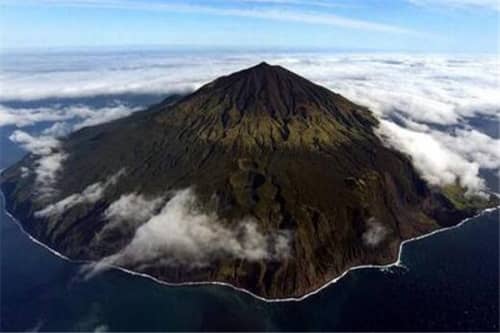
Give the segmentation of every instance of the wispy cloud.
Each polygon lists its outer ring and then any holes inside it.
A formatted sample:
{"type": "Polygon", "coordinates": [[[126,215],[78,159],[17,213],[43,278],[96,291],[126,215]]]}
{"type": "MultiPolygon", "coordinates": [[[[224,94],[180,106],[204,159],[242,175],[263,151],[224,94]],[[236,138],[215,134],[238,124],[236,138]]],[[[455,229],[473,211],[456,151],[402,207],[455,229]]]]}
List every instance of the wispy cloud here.
{"type": "MultiPolygon", "coordinates": [[[[0,104],[0,126],[13,125],[17,127],[23,127],[33,125],[40,122],[58,122],[70,120],[76,120],[76,124],[63,130],[68,131],[79,129],[83,127],[96,125],[105,122],[126,116],[140,108],[132,108],[121,104],[113,106],[98,108],[93,108],[83,105],[77,105],[64,107],[57,105],[50,107],[22,108],[13,108],[0,104]]],[[[52,129],[58,133],[62,133],[61,123],[56,123],[57,128],[52,129]]]]}
{"type": "Polygon", "coordinates": [[[497,0],[407,0],[411,3],[419,6],[434,7],[470,8],[482,8],[495,10],[500,11],[500,2],[497,0]]]}
{"type": "MultiPolygon", "coordinates": [[[[257,5],[250,8],[244,8],[232,5],[232,7],[230,2],[223,5],[218,5],[206,3],[165,2],[157,1],[147,2],[132,0],[116,0],[112,1],[106,0],[101,1],[85,0],[44,0],[40,1],[26,1],[25,3],[40,5],[110,9],[142,10],[153,11],[164,11],[182,13],[192,13],[212,15],[254,18],[278,21],[286,21],[322,25],[381,32],[385,32],[402,34],[414,34],[415,32],[408,29],[393,25],[375,22],[367,20],[353,19],[329,13],[324,13],[316,11],[301,11],[288,8],[274,8],[267,6],[258,6],[258,4],[270,3],[279,4],[298,4],[298,1],[252,1],[257,5]]],[[[315,6],[328,6],[328,3],[320,1],[314,1],[315,6]]],[[[3,0],[0,3],[7,4],[15,4],[15,1],[3,0]]]]}
{"type": "Polygon", "coordinates": [[[131,228],[135,230],[136,228],[156,215],[165,203],[166,198],[162,196],[156,197],[147,197],[141,194],[133,193],[129,193],[123,195],[109,206],[104,213],[104,217],[109,221],[100,232],[96,236],[96,241],[100,242],[102,239],[106,238],[109,233],[113,233],[117,230],[122,230],[131,228]]]}
{"type": "Polygon", "coordinates": [[[305,0],[237,0],[235,1],[245,3],[268,4],[280,5],[299,6],[317,7],[330,8],[348,8],[359,7],[359,4],[355,4],[351,1],[319,1],[309,0],[311,1],[305,0]]]}
{"type": "Polygon", "coordinates": [[[121,176],[125,174],[125,170],[122,169],[104,181],[94,183],[88,186],[80,193],[75,193],[55,203],[49,205],[43,209],[35,212],[35,217],[48,217],[59,216],[67,210],[77,205],[86,204],[91,204],[95,203],[101,199],[106,189],[111,186],[116,184],[121,176]]]}
{"type": "Polygon", "coordinates": [[[113,222],[120,223],[125,221],[140,222],[146,221],[156,214],[157,210],[164,204],[165,198],[163,197],[148,198],[141,194],[130,193],[121,196],[118,200],[112,203],[105,211],[105,217],[113,222]]]}
{"type": "Polygon", "coordinates": [[[25,132],[16,129],[9,137],[10,141],[17,143],[37,157],[34,166],[36,170],[27,170],[25,167],[22,171],[24,177],[32,171],[35,173],[36,190],[40,200],[51,196],[57,192],[54,186],[58,172],[60,171],[63,162],[67,156],[60,148],[60,142],[56,139],[50,136],[41,136],[35,137],[25,132]]]}
{"type": "MultiPolygon", "coordinates": [[[[140,266],[145,267],[153,263],[171,267],[182,266],[188,268],[204,267],[210,264],[215,260],[234,258],[244,259],[250,261],[273,260],[282,260],[291,255],[290,236],[287,232],[277,231],[266,234],[260,232],[257,222],[251,218],[245,219],[227,226],[215,213],[201,211],[195,193],[190,189],[185,189],[176,193],[163,207],[160,211],[153,215],[141,216],[134,213],[129,218],[144,218],[145,222],[136,230],[133,238],[130,243],[117,253],[104,259],[95,265],[86,268],[86,276],[90,277],[110,265],[131,266],[140,266]]],[[[119,199],[117,203],[111,205],[105,214],[118,229],[126,216],[125,211],[131,211],[135,212],[146,207],[148,212],[152,212],[154,198],[148,201],[131,194],[119,199]]]]}
{"type": "Polygon", "coordinates": [[[19,130],[15,130],[9,137],[10,140],[20,145],[27,150],[36,155],[47,155],[51,153],[60,146],[60,142],[56,139],[50,136],[43,136],[35,137],[25,132],[19,130]]]}
{"type": "Polygon", "coordinates": [[[365,223],[365,230],[362,236],[363,241],[367,246],[374,247],[380,244],[386,237],[389,233],[389,229],[374,217],[370,217],[365,223]]]}

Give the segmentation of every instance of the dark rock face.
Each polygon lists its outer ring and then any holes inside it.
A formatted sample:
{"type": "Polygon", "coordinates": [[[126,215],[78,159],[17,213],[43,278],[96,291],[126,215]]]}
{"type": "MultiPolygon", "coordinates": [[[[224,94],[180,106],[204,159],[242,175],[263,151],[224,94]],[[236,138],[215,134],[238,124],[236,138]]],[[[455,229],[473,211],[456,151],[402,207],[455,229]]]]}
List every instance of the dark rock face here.
{"type": "Polygon", "coordinates": [[[154,197],[172,190],[193,187],[204,211],[215,211],[227,228],[249,215],[255,219],[262,234],[286,230],[291,235],[290,256],[279,260],[254,261],[221,256],[205,267],[165,266],[160,261],[140,266],[127,266],[170,282],[203,281],[223,281],[268,298],[297,297],[314,290],[351,267],[362,264],[383,264],[395,261],[401,241],[459,221],[477,212],[476,208],[459,209],[437,189],[430,188],[420,177],[406,156],[383,145],[374,132],[377,121],[368,110],[281,67],[263,64],[213,81],[192,94],[173,101],[169,100],[126,118],[75,132],[62,141],[61,150],[67,154],[55,184],[58,191],[51,199],[38,199],[34,193],[36,187],[35,176],[21,177],[22,168],[35,169],[36,158],[31,155],[2,173],[2,189],[6,195],[8,208],[36,238],[72,258],[96,260],[117,252],[130,242],[137,226],[124,224],[104,239],[95,237],[109,222],[105,217],[104,211],[123,194],[138,193],[154,197]],[[73,205],[55,218],[37,217],[34,212],[75,193],[81,193],[89,185],[104,180],[126,167],[126,174],[93,203],[73,205]]]}

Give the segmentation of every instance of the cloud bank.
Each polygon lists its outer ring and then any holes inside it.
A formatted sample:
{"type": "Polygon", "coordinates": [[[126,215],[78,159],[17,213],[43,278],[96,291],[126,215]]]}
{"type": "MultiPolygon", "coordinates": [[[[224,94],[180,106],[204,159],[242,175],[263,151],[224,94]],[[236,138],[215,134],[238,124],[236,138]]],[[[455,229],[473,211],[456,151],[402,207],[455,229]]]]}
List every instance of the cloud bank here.
{"type": "Polygon", "coordinates": [[[54,126],[53,130],[49,130],[45,133],[62,135],[87,126],[92,126],[127,116],[141,108],[132,108],[121,104],[113,106],[98,108],[93,108],[83,105],[68,106],[64,107],[56,104],[52,107],[28,108],[13,108],[0,104],[0,126],[14,125],[19,128],[28,126],[43,122],[56,122],[51,126],[54,126]],[[65,121],[74,120],[75,124],[71,125],[65,121]]]}
{"type": "Polygon", "coordinates": [[[226,225],[216,214],[203,212],[199,207],[196,196],[190,188],[177,192],[169,201],[165,203],[159,212],[153,213],[163,199],[152,199],[148,200],[132,193],[122,197],[108,208],[106,215],[116,227],[120,228],[119,222],[129,219],[137,220],[141,219],[146,221],[136,229],[135,234],[130,243],[117,253],[104,259],[96,265],[87,270],[87,276],[91,276],[110,265],[140,266],[144,267],[151,263],[161,262],[163,266],[175,267],[180,266],[195,268],[204,267],[220,259],[234,258],[250,261],[273,260],[282,260],[290,255],[290,238],[288,233],[283,231],[276,231],[267,235],[260,232],[256,221],[250,218],[240,221],[234,225],[226,225]]]}
{"type": "MultiPolygon", "coordinates": [[[[111,94],[136,93],[164,94],[195,89],[218,77],[258,63],[264,60],[272,64],[282,65],[345,96],[369,107],[382,116],[396,111],[416,121],[440,124],[457,124],[462,118],[482,114],[499,115],[500,97],[497,93],[500,62],[497,57],[484,55],[470,56],[387,54],[278,53],[274,52],[246,53],[217,53],[205,54],[156,50],[148,52],[121,52],[97,53],[91,57],[84,57],[72,54],[46,54],[34,60],[32,55],[5,55],[0,80],[2,87],[0,101],[17,100],[34,100],[53,97],[80,97],[111,94]]],[[[9,115],[3,122],[14,122],[9,115]]]]}
{"type": "MultiPolygon", "coordinates": [[[[471,191],[477,192],[483,190],[485,186],[483,181],[479,176],[479,163],[475,161],[469,161],[467,158],[453,150],[450,146],[446,146],[442,141],[453,140],[461,141],[461,139],[443,134],[434,135],[430,133],[415,131],[400,126],[386,120],[382,120],[378,129],[381,136],[387,140],[393,147],[410,155],[416,168],[421,171],[422,176],[431,184],[442,186],[448,184],[453,184],[457,182],[471,191]],[[440,135],[447,136],[442,140],[438,139],[440,135]]],[[[463,155],[468,155],[469,151],[465,149],[467,153],[463,155]]]]}
{"type": "Polygon", "coordinates": [[[52,53],[39,57],[28,55],[5,56],[0,79],[3,88],[0,97],[0,123],[21,126],[46,120],[57,122],[44,134],[60,136],[82,126],[94,124],[125,115],[136,110],[118,105],[103,109],[94,109],[82,106],[22,109],[5,106],[6,101],[19,100],[27,101],[53,97],[83,97],[98,94],[144,93],[149,94],[164,94],[195,89],[215,78],[255,64],[264,60],[272,64],[279,64],[329,88],[360,104],[367,106],[384,120],[380,130],[391,145],[411,155],[418,169],[427,180],[438,186],[456,180],[474,192],[485,187],[479,176],[480,169],[490,169],[498,174],[498,140],[466,125],[469,118],[490,117],[492,121],[500,122],[500,98],[498,80],[500,73],[500,61],[496,56],[478,55],[341,54],[319,53],[239,52],[235,53],[215,52],[209,54],[179,51],[154,50],[149,52],[97,52],[84,57],[74,53],[52,53]],[[69,123],[66,119],[77,117],[77,124],[69,123]],[[422,148],[424,141],[429,149],[422,148]]]}

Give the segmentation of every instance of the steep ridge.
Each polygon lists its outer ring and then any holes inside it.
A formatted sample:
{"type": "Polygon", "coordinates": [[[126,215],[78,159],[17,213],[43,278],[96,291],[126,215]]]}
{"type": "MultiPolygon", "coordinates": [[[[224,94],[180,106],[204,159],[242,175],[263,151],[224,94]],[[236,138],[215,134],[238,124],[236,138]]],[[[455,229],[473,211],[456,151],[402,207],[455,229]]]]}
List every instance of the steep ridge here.
{"type": "Polygon", "coordinates": [[[189,95],[175,100],[169,99],[144,111],[113,122],[80,130],[63,139],[58,150],[66,155],[52,186],[57,190],[49,196],[38,195],[37,170],[40,157],[32,154],[2,173],[2,189],[6,196],[8,209],[18,217],[26,230],[43,242],[72,258],[99,260],[105,258],[112,263],[149,274],[169,282],[216,281],[231,283],[264,297],[276,298],[301,296],[321,286],[350,267],[363,264],[384,264],[395,260],[401,241],[432,231],[440,227],[453,225],[494,202],[477,201],[475,206],[457,207],[439,189],[428,186],[414,169],[408,157],[385,146],[374,131],[378,122],[370,111],[281,67],[262,64],[215,80],[189,95]],[[189,235],[190,249],[181,251],[174,246],[178,240],[169,235],[155,249],[155,255],[137,259],[141,254],[134,253],[132,261],[128,252],[143,234],[145,223],[157,226],[159,213],[168,223],[182,212],[179,225],[189,235]],[[144,218],[136,219],[137,212],[120,209],[128,215],[119,220],[110,218],[110,207],[129,194],[148,198],[153,214],[140,205],[144,218]],[[195,199],[177,201],[179,191],[188,188],[195,199]],[[202,233],[226,235],[230,239],[202,237],[202,233]],[[57,203],[57,214],[40,214],[43,210],[53,212],[57,203]],[[199,243],[203,241],[213,242],[214,246],[199,243]],[[155,197],[161,204],[150,204],[155,197]],[[205,254],[194,253],[193,246],[205,254]]]}

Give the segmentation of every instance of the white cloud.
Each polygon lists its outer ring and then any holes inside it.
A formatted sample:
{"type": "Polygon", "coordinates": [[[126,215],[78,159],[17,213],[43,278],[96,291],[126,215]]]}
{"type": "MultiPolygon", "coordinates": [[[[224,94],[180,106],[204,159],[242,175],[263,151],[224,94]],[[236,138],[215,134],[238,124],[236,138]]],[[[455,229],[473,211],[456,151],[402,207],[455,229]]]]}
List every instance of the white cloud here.
{"type": "Polygon", "coordinates": [[[130,193],[123,195],[109,206],[104,213],[105,218],[109,221],[104,227],[96,236],[99,241],[107,232],[126,227],[131,227],[135,229],[136,227],[145,222],[158,213],[158,210],[165,204],[165,197],[156,197],[150,198],[140,194],[130,193]]]}
{"type": "MultiPolygon", "coordinates": [[[[53,187],[56,180],[57,174],[67,156],[60,148],[60,142],[55,138],[48,136],[44,136],[34,137],[27,133],[16,129],[9,137],[10,140],[18,144],[38,157],[35,163],[36,187],[37,192],[40,196],[40,199],[48,197],[54,194],[57,190],[53,187]]],[[[25,177],[28,174],[29,170],[23,170],[22,173],[25,177]]]]}
{"type": "Polygon", "coordinates": [[[35,166],[36,180],[37,188],[34,190],[41,195],[40,199],[44,198],[49,197],[57,193],[57,189],[54,186],[58,173],[60,170],[64,161],[68,156],[63,152],[55,152],[45,155],[43,155],[36,161],[35,166]]]}
{"type": "Polygon", "coordinates": [[[73,126],[66,122],[55,122],[49,127],[43,130],[42,133],[44,135],[59,138],[66,136],[68,134],[73,131],[73,126]]]}
{"type": "Polygon", "coordinates": [[[396,112],[416,121],[438,124],[457,124],[465,117],[481,114],[500,115],[500,97],[497,93],[500,71],[499,60],[492,56],[409,55],[401,54],[355,55],[314,57],[306,58],[296,57],[277,59],[277,63],[283,63],[293,70],[326,86],[352,100],[369,107],[381,116],[387,116],[396,112]]]}
{"type": "Polygon", "coordinates": [[[409,2],[419,6],[434,7],[443,7],[466,8],[483,8],[495,10],[500,10],[500,4],[498,0],[408,0],[409,2]]]}
{"type": "MultiPolygon", "coordinates": [[[[97,53],[91,57],[55,53],[40,57],[17,55],[12,61],[6,55],[0,78],[3,89],[0,98],[6,100],[13,99],[30,100],[45,97],[84,96],[113,93],[168,93],[196,88],[215,78],[255,64],[264,60],[272,64],[279,64],[329,88],[360,104],[365,105],[387,121],[396,115],[408,129],[404,138],[412,138],[413,144],[398,143],[398,148],[412,155],[415,161],[419,161],[421,171],[427,179],[440,184],[449,180],[460,179],[462,183],[475,189],[482,186],[477,174],[479,168],[498,169],[497,140],[467,128],[453,133],[439,132],[434,125],[463,127],[466,118],[487,115],[500,121],[500,98],[498,80],[500,73],[500,61],[496,56],[478,55],[345,54],[311,53],[222,53],[206,55],[193,53],[170,53],[166,50],[147,53],[130,51],[123,54],[117,52],[97,53]],[[442,150],[451,158],[449,166],[435,157],[436,151],[431,150],[428,157],[425,149],[417,149],[420,137],[426,143],[431,142],[439,155],[442,150]],[[474,147],[477,142],[480,148],[474,147]]],[[[6,111],[3,122],[27,123],[33,119],[42,119],[44,114],[48,117],[77,117],[81,125],[71,126],[68,130],[127,114],[132,111],[118,105],[115,109],[90,109],[80,106],[53,111],[33,109],[34,115],[30,115],[30,109],[21,110],[18,115],[16,109],[6,111]]],[[[64,120],[57,120],[62,123],[47,130],[47,134],[65,133],[68,129],[64,120]]]]}
{"type": "Polygon", "coordinates": [[[14,108],[5,106],[0,104],[0,126],[13,125],[19,127],[23,127],[42,122],[60,122],[55,124],[56,127],[49,129],[46,133],[61,135],[73,130],[88,126],[92,126],[126,116],[140,108],[131,108],[120,104],[113,106],[98,108],[93,108],[83,105],[78,105],[63,107],[56,105],[52,107],[30,108],[14,108]],[[77,124],[72,126],[66,123],[61,123],[61,121],[78,120],[77,124]]]}
{"type": "Polygon", "coordinates": [[[85,108],[81,109],[78,115],[79,118],[83,119],[83,121],[76,124],[73,128],[75,131],[84,127],[93,126],[104,123],[130,115],[131,113],[139,110],[141,108],[131,108],[121,105],[113,107],[107,107],[94,110],[94,109],[85,108]]]}
{"type": "Polygon", "coordinates": [[[27,109],[21,108],[13,109],[0,104],[0,126],[12,125],[16,125],[18,127],[22,127],[34,124],[35,123],[43,121],[57,121],[63,119],[68,119],[63,115],[62,115],[56,110],[52,108],[45,108],[27,109]]]}
{"type": "Polygon", "coordinates": [[[29,176],[30,172],[29,168],[23,166],[20,170],[21,170],[21,178],[25,178],[29,176]]]}
{"type": "Polygon", "coordinates": [[[44,217],[59,216],[67,210],[77,205],[95,203],[101,199],[106,189],[111,186],[116,184],[121,176],[126,172],[122,169],[103,182],[97,182],[88,186],[80,193],[75,193],[55,203],[49,205],[43,209],[35,212],[35,217],[44,217]]]}
{"type": "MultiPolygon", "coordinates": [[[[322,11],[312,11],[306,12],[288,8],[282,6],[278,8],[261,5],[266,3],[264,2],[253,1],[255,6],[244,8],[233,6],[219,6],[207,3],[199,4],[175,1],[165,2],[151,2],[145,3],[141,1],[133,0],[124,0],[114,1],[62,0],[54,1],[46,0],[33,2],[38,5],[64,6],[88,8],[105,8],[135,10],[143,10],[159,12],[163,11],[181,13],[194,13],[221,16],[244,17],[256,18],[277,21],[288,21],[309,24],[331,26],[372,31],[395,33],[413,33],[411,30],[393,25],[380,23],[374,21],[358,19],[353,19],[333,14],[329,14],[322,11]]],[[[3,0],[3,4],[16,4],[13,1],[3,0]]],[[[274,0],[274,5],[281,4],[274,0]]],[[[322,4],[316,0],[315,5],[322,4]]],[[[294,3],[289,0],[288,4],[294,3]]],[[[281,1],[282,5],[287,3],[281,1]]]]}
{"type": "Polygon", "coordinates": [[[358,7],[359,5],[348,2],[334,1],[325,1],[303,0],[237,0],[237,1],[250,3],[271,4],[280,5],[303,6],[310,6],[328,8],[333,8],[358,7]]]}
{"type": "MultiPolygon", "coordinates": [[[[71,107],[38,108],[30,109],[25,108],[19,109],[5,107],[0,105],[0,126],[9,125],[14,125],[21,127],[43,122],[57,121],[43,131],[42,135],[35,137],[23,131],[16,130],[8,137],[11,141],[18,144],[38,157],[34,164],[35,168],[37,193],[40,200],[49,198],[58,192],[54,187],[57,176],[67,155],[60,147],[60,141],[55,137],[62,137],[75,130],[88,126],[96,125],[129,115],[138,109],[120,105],[95,109],[79,105],[71,107]],[[59,122],[59,120],[73,120],[73,123],[65,122],[59,122]]],[[[24,167],[21,176],[26,177],[31,172],[24,167]]],[[[63,205],[68,203],[60,203],[63,205]]]]}
{"type": "Polygon", "coordinates": [[[484,189],[484,182],[479,176],[479,163],[474,161],[469,161],[463,156],[448,147],[438,140],[436,136],[431,133],[420,132],[402,127],[386,120],[382,120],[378,129],[379,134],[390,144],[398,150],[408,153],[411,157],[415,166],[429,183],[441,186],[458,182],[472,191],[480,191],[484,189]]]}
{"type": "Polygon", "coordinates": [[[386,237],[389,233],[388,229],[374,217],[370,217],[366,222],[366,227],[365,231],[362,235],[363,242],[368,246],[374,247],[381,243],[386,237]]]}
{"type": "Polygon", "coordinates": [[[56,139],[50,136],[43,136],[35,137],[25,132],[19,130],[15,130],[9,137],[10,140],[20,145],[25,149],[36,155],[47,155],[51,153],[55,149],[59,148],[60,142],[56,139]]]}
{"type": "MultiPolygon", "coordinates": [[[[149,53],[134,52],[98,54],[88,60],[79,56],[64,54],[48,54],[35,61],[28,55],[4,56],[4,72],[0,77],[2,88],[1,100],[35,100],[41,98],[91,96],[101,94],[136,93],[148,93],[163,94],[194,89],[216,78],[266,60],[270,63],[282,65],[351,99],[369,107],[379,114],[386,115],[397,111],[414,120],[440,124],[456,124],[464,117],[482,113],[498,116],[500,112],[500,99],[497,79],[500,74],[500,61],[494,56],[409,55],[405,54],[315,54],[242,53],[207,55],[198,55],[194,53],[179,54],[166,51],[158,51],[149,53]]],[[[4,118],[3,123],[14,123],[28,122],[30,117],[37,117],[36,113],[42,114],[44,118],[50,114],[54,117],[59,116],[57,110],[37,110],[25,111],[33,114],[21,117],[22,111],[0,109],[0,119],[4,118]]]]}
{"type": "Polygon", "coordinates": [[[272,260],[282,260],[290,255],[289,233],[281,231],[272,232],[267,235],[259,232],[257,222],[249,218],[232,225],[228,225],[215,214],[202,212],[192,190],[187,189],[178,192],[164,205],[160,212],[151,215],[157,205],[154,200],[149,200],[130,194],[121,198],[115,203],[111,205],[106,214],[110,219],[117,218],[120,222],[132,211],[131,219],[139,218],[147,221],[137,228],[134,237],[128,245],[116,254],[103,259],[100,263],[88,269],[87,276],[91,276],[108,265],[146,266],[152,262],[168,266],[203,267],[210,264],[216,259],[235,258],[244,259],[249,261],[272,260]],[[146,207],[147,212],[143,215],[137,215],[138,210],[146,207]]]}
{"type": "Polygon", "coordinates": [[[470,129],[457,129],[453,131],[453,135],[444,132],[434,131],[431,132],[433,136],[439,139],[448,149],[456,151],[470,161],[476,161],[481,167],[489,169],[500,169],[500,139],[494,139],[476,130],[470,129]]]}
{"type": "Polygon", "coordinates": [[[121,221],[131,220],[139,222],[143,222],[154,216],[158,208],[164,203],[164,197],[148,198],[141,194],[130,193],[121,196],[118,200],[112,203],[105,212],[105,217],[110,220],[122,222],[121,221]]]}
{"type": "Polygon", "coordinates": [[[99,332],[107,332],[109,331],[109,327],[106,325],[103,324],[96,326],[94,330],[94,332],[98,333],[99,332]]]}

